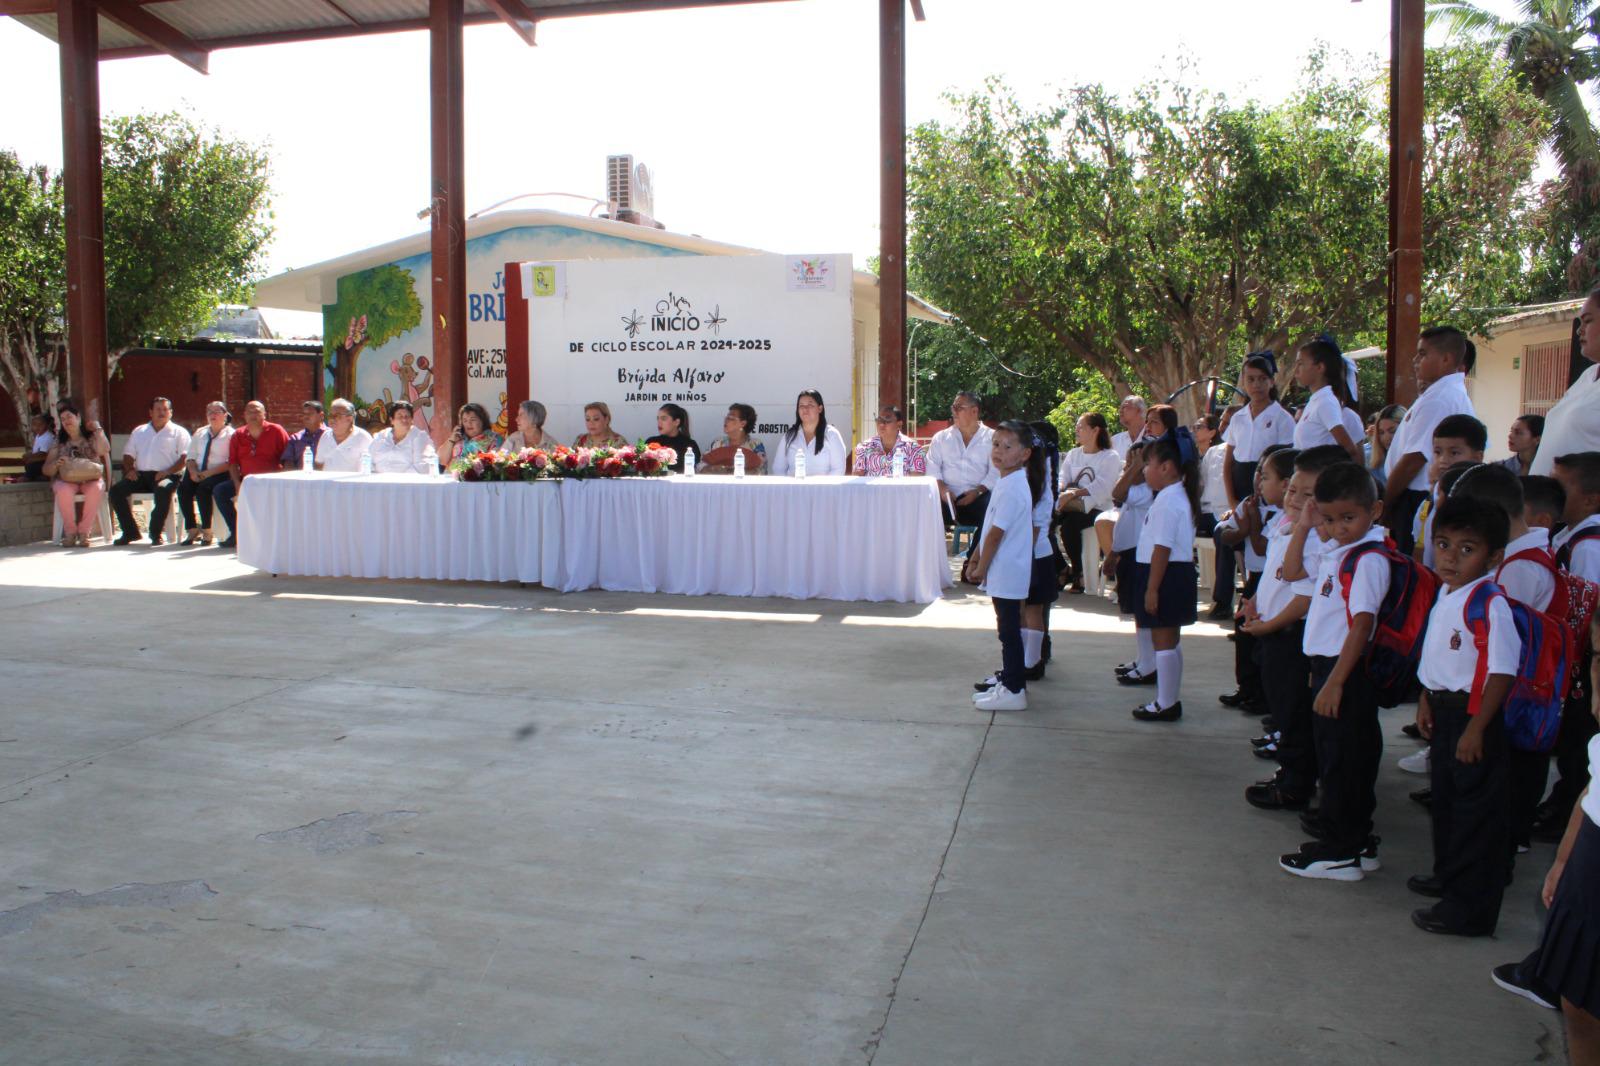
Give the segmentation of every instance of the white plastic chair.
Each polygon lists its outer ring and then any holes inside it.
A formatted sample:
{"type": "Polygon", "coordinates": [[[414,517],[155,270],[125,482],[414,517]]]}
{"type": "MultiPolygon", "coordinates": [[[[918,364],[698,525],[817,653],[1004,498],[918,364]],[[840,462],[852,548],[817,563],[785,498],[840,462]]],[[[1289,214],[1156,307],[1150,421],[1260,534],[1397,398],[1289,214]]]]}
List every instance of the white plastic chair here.
{"type": "MultiPolygon", "coordinates": [[[[98,513],[98,530],[101,537],[107,544],[112,541],[112,513],[107,493],[102,493],[98,513]]],[[[54,506],[54,498],[52,495],[52,508],[53,524],[51,538],[52,543],[60,541],[63,530],[63,522],[59,509],[54,506]]],[[[86,501],[83,493],[77,493],[73,496],[75,506],[86,501]]]]}
{"type": "Polygon", "coordinates": [[[1214,541],[1209,538],[1197,537],[1195,541],[1195,546],[1197,555],[1199,586],[1208,590],[1214,588],[1215,578],[1215,564],[1217,547],[1214,541]]]}
{"type": "Polygon", "coordinates": [[[1083,562],[1083,572],[1085,593],[1091,595],[1102,595],[1106,588],[1106,582],[1101,571],[1103,560],[1096,534],[1095,527],[1091,524],[1081,532],[1081,555],[1083,562]]]}
{"type": "MultiPolygon", "coordinates": [[[[181,522],[177,497],[174,490],[169,508],[164,533],[167,543],[176,543],[180,538],[181,522]]],[[[149,515],[153,511],[155,498],[152,492],[137,492],[130,495],[130,503],[144,503],[145,522],[148,527],[149,515]]],[[[146,536],[151,531],[146,529],[146,536]]]]}

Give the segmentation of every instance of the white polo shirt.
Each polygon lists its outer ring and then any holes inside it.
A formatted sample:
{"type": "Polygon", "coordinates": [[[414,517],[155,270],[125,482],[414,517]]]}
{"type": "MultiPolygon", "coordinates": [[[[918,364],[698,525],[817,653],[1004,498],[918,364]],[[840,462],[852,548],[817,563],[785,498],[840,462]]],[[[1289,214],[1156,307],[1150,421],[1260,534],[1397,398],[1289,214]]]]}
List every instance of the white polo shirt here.
{"type": "Polygon", "coordinates": [[[1019,469],[999,480],[992,492],[978,543],[980,551],[991,529],[1003,530],[1004,535],[991,560],[982,587],[991,597],[1018,600],[1026,599],[1031,585],[1034,537],[1032,530],[1034,505],[1031,498],[1025,469],[1019,469]]]}
{"type": "Polygon", "coordinates": [[[374,437],[370,446],[374,473],[430,473],[437,469],[437,453],[427,433],[418,427],[413,427],[402,441],[396,444],[392,427],[383,430],[374,437]]]}
{"type": "Polygon", "coordinates": [[[1551,475],[1555,458],[1563,455],[1600,450],[1600,366],[1591,366],[1570,387],[1559,402],[1548,411],[1539,449],[1529,471],[1531,475],[1551,475]]]}
{"type": "Polygon", "coordinates": [[[1054,513],[1055,497],[1047,484],[1041,493],[1038,501],[1033,504],[1032,521],[1035,531],[1034,559],[1047,558],[1053,554],[1050,538],[1050,530],[1054,513]]]}
{"type": "Polygon", "coordinates": [[[1429,491],[1428,469],[1433,457],[1433,436],[1440,421],[1453,414],[1476,415],[1465,385],[1465,373],[1457,372],[1441,378],[1430,385],[1410,407],[1397,428],[1385,461],[1385,476],[1390,476],[1401,457],[1408,454],[1419,454],[1426,460],[1407,487],[1410,491],[1429,491]]]}
{"type": "Polygon", "coordinates": [[[172,420],[160,430],[156,430],[151,423],[142,424],[131,433],[124,450],[124,456],[132,456],[137,471],[161,471],[169,469],[187,458],[191,439],[189,432],[172,420]]]}
{"type": "Polygon", "coordinates": [[[956,497],[982,485],[994,492],[1000,477],[992,462],[993,430],[981,422],[969,441],[963,441],[960,429],[953,425],[935,434],[930,443],[925,460],[925,474],[943,482],[956,497]]]}
{"type": "Polygon", "coordinates": [[[1540,611],[1547,610],[1555,594],[1555,578],[1550,569],[1536,561],[1526,559],[1511,561],[1513,556],[1530,549],[1541,550],[1548,556],[1550,552],[1549,531],[1542,527],[1531,527],[1527,533],[1511,541],[1505,549],[1504,556],[1506,560],[1495,575],[1495,580],[1510,597],[1540,611]]]}
{"type": "MultiPolygon", "coordinates": [[[[1424,688],[1434,691],[1470,693],[1473,689],[1478,661],[1478,653],[1473,634],[1465,619],[1465,609],[1472,590],[1489,579],[1486,575],[1453,591],[1441,588],[1430,615],[1421,655],[1418,678],[1424,688]]],[[[1506,596],[1494,595],[1487,611],[1487,673],[1513,676],[1517,673],[1521,652],[1521,642],[1506,596]]]]}
{"type": "MultiPolygon", "coordinates": [[[[1590,581],[1600,583],[1600,538],[1581,541],[1574,548],[1566,568],[1570,573],[1590,581]]],[[[1600,527],[1600,514],[1589,516],[1555,536],[1552,543],[1552,554],[1557,554],[1578,532],[1600,527]]]]}
{"type": "Polygon", "coordinates": [[[1293,435],[1293,446],[1299,450],[1338,443],[1332,432],[1335,427],[1344,427],[1343,405],[1339,402],[1331,386],[1325,386],[1314,392],[1300,413],[1293,435]]]}
{"type": "Polygon", "coordinates": [[[213,434],[209,423],[200,427],[192,436],[186,457],[195,464],[202,473],[209,467],[226,466],[229,460],[230,440],[236,429],[231,425],[225,425],[221,431],[213,434]],[[212,441],[208,456],[206,447],[207,441],[212,441]]]}
{"type": "Polygon", "coordinates": [[[1182,483],[1167,486],[1157,493],[1144,518],[1138,538],[1135,558],[1138,563],[1151,563],[1155,548],[1163,546],[1170,549],[1169,561],[1173,563],[1193,562],[1194,558],[1195,518],[1188,496],[1182,483]]]}
{"type": "Polygon", "coordinates": [[[361,456],[370,448],[373,438],[369,432],[358,426],[353,428],[342,444],[338,443],[331,434],[324,438],[316,456],[325,472],[359,472],[361,456]]]}
{"type": "Polygon", "coordinates": [[[1302,552],[1302,560],[1307,576],[1293,582],[1283,579],[1283,570],[1287,549],[1293,537],[1293,523],[1286,520],[1279,520],[1271,533],[1260,584],[1257,589],[1255,600],[1257,614],[1265,621],[1270,621],[1287,608],[1296,596],[1312,597],[1324,544],[1315,529],[1309,531],[1302,552]]]}
{"type": "Polygon", "coordinates": [[[1252,415],[1248,403],[1235,412],[1223,437],[1224,442],[1231,446],[1235,463],[1249,463],[1258,462],[1266,448],[1276,445],[1288,445],[1294,442],[1296,429],[1295,420],[1279,402],[1273,400],[1257,415],[1252,415]]]}
{"type": "Polygon", "coordinates": [[[1389,581],[1389,561],[1377,553],[1369,553],[1361,559],[1352,578],[1348,609],[1339,574],[1346,555],[1359,544],[1383,541],[1387,532],[1380,526],[1373,526],[1362,539],[1349,545],[1330,544],[1321,555],[1306,624],[1303,649],[1308,656],[1338,657],[1349,632],[1349,617],[1361,613],[1376,613],[1388,591],[1389,581]]]}
{"type": "Polygon", "coordinates": [[[1154,499],[1154,495],[1146,484],[1131,485],[1127,496],[1117,513],[1117,518],[1113,529],[1112,548],[1114,552],[1120,553],[1135,549],[1138,543],[1146,514],[1154,499]]]}

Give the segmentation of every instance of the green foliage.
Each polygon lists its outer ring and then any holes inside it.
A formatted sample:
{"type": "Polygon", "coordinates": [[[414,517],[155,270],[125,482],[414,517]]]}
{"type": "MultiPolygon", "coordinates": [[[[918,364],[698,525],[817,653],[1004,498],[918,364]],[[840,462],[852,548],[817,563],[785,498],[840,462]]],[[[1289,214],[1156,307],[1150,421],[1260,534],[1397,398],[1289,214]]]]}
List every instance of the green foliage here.
{"type": "Polygon", "coordinates": [[[42,166],[26,166],[10,151],[0,151],[0,383],[13,401],[21,427],[26,430],[30,391],[36,393],[41,404],[52,408],[60,390],[64,360],[50,335],[58,331],[63,316],[65,239],[60,179],[42,166]]]}
{"type": "Polygon", "coordinates": [[[421,321],[422,306],[414,287],[414,278],[408,270],[388,264],[340,278],[337,284],[337,301],[324,307],[324,353],[331,356],[344,344],[353,326],[363,315],[366,319],[366,342],[376,346],[418,326],[421,321]]]}
{"type": "Polygon", "coordinates": [[[1075,386],[1066,392],[1060,403],[1044,417],[1055,426],[1060,435],[1064,450],[1074,446],[1076,419],[1087,413],[1098,411],[1106,420],[1111,432],[1116,433],[1119,428],[1118,408],[1122,397],[1103,374],[1090,368],[1080,367],[1071,372],[1069,384],[1075,386]]]}
{"type": "Polygon", "coordinates": [[[251,283],[263,271],[264,253],[273,231],[269,202],[269,162],[266,150],[197,127],[183,115],[171,113],[111,118],[105,124],[103,138],[108,342],[112,350],[112,369],[121,350],[150,337],[185,338],[211,320],[219,303],[248,303],[251,283]]]}
{"type": "MultiPolygon", "coordinates": [[[[1350,64],[1317,53],[1294,96],[1280,107],[1235,103],[1172,81],[1149,84],[1123,100],[1094,85],[1072,89],[1042,110],[1025,109],[997,80],[972,95],[952,99],[954,122],[925,124],[913,132],[907,171],[913,220],[909,235],[909,274],[916,289],[971,324],[1015,371],[1070,392],[1069,375],[1082,366],[1098,371],[1114,394],[1137,391],[1160,399],[1255,348],[1283,349],[1326,328],[1353,347],[1381,339],[1386,291],[1386,81],[1375,69],[1336,75],[1350,64]]],[[[1544,128],[1541,108],[1485,46],[1463,46],[1429,52],[1425,188],[1426,316],[1476,326],[1467,308],[1501,306],[1521,295],[1531,231],[1528,183],[1544,128]]],[[[970,371],[970,352],[945,366],[932,351],[921,368],[936,379],[970,371]]]]}

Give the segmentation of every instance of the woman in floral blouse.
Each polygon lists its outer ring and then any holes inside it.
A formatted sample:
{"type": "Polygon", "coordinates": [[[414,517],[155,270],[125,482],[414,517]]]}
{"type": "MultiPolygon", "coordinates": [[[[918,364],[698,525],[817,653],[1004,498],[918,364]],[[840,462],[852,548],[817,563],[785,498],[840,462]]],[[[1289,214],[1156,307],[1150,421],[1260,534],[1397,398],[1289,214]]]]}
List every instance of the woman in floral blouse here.
{"type": "Polygon", "coordinates": [[[855,451],[853,473],[859,476],[886,476],[891,474],[894,454],[900,454],[904,461],[904,473],[908,476],[925,474],[926,450],[903,434],[904,416],[898,406],[886,405],[881,408],[875,420],[878,430],[878,435],[858,445],[855,451]]]}

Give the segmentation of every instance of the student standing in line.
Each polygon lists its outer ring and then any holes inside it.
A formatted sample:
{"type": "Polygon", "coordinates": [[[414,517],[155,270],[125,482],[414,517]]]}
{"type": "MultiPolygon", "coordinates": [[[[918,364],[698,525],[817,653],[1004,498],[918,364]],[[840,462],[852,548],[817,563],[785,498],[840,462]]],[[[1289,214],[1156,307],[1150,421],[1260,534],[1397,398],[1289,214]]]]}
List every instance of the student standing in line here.
{"type": "Polygon", "coordinates": [[[1132,710],[1133,717],[1140,721],[1171,722],[1182,717],[1181,688],[1183,664],[1180,642],[1181,628],[1196,622],[1196,575],[1194,563],[1194,541],[1199,503],[1199,456],[1188,428],[1179,426],[1151,444],[1145,453],[1145,481],[1155,496],[1141,530],[1136,551],[1135,586],[1138,592],[1135,626],[1149,632],[1156,659],[1156,698],[1132,710]]]}
{"type": "Polygon", "coordinates": [[[1413,550],[1412,519],[1429,495],[1428,471],[1433,458],[1433,443],[1437,427],[1447,416],[1476,414],[1465,385],[1466,373],[1473,369],[1477,351],[1463,332],[1452,327],[1433,327],[1422,332],[1413,365],[1419,397],[1405,413],[1386,456],[1386,482],[1383,514],[1398,549],[1409,555],[1413,550]]]}
{"type": "Polygon", "coordinates": [[[1027,709],[1025,653],[1022,635],[1022,610],[1031,586],[1034,567],[1034,502],[1044,491],[1043,462],[1029,462],[1040,451],[1035,445],[1033,434],[1027,424],[1010,420],[994,430],[990,457],[999,476],[986,509],[975,561],[969,565],[969,578],[992,596],[1002,653],[1002,670],[993,678],[997,683],[974,694],[973,701],[979,711],[1011,711],[1027,709]]]}
{"type": "Polygon", "coordinates": [[[1301,412],[1295,428],[1293,445],[1301,450],[1332,444],[1340,445],[1352,460],[1360,461],[1360,446],[1345,423],[1344,411],[1353,405],[1346,364],[1336,343],[1324,334],[1300,347],[1294,366],[1294,376],[1297,383],[1312,393],[1301,412]]]}

